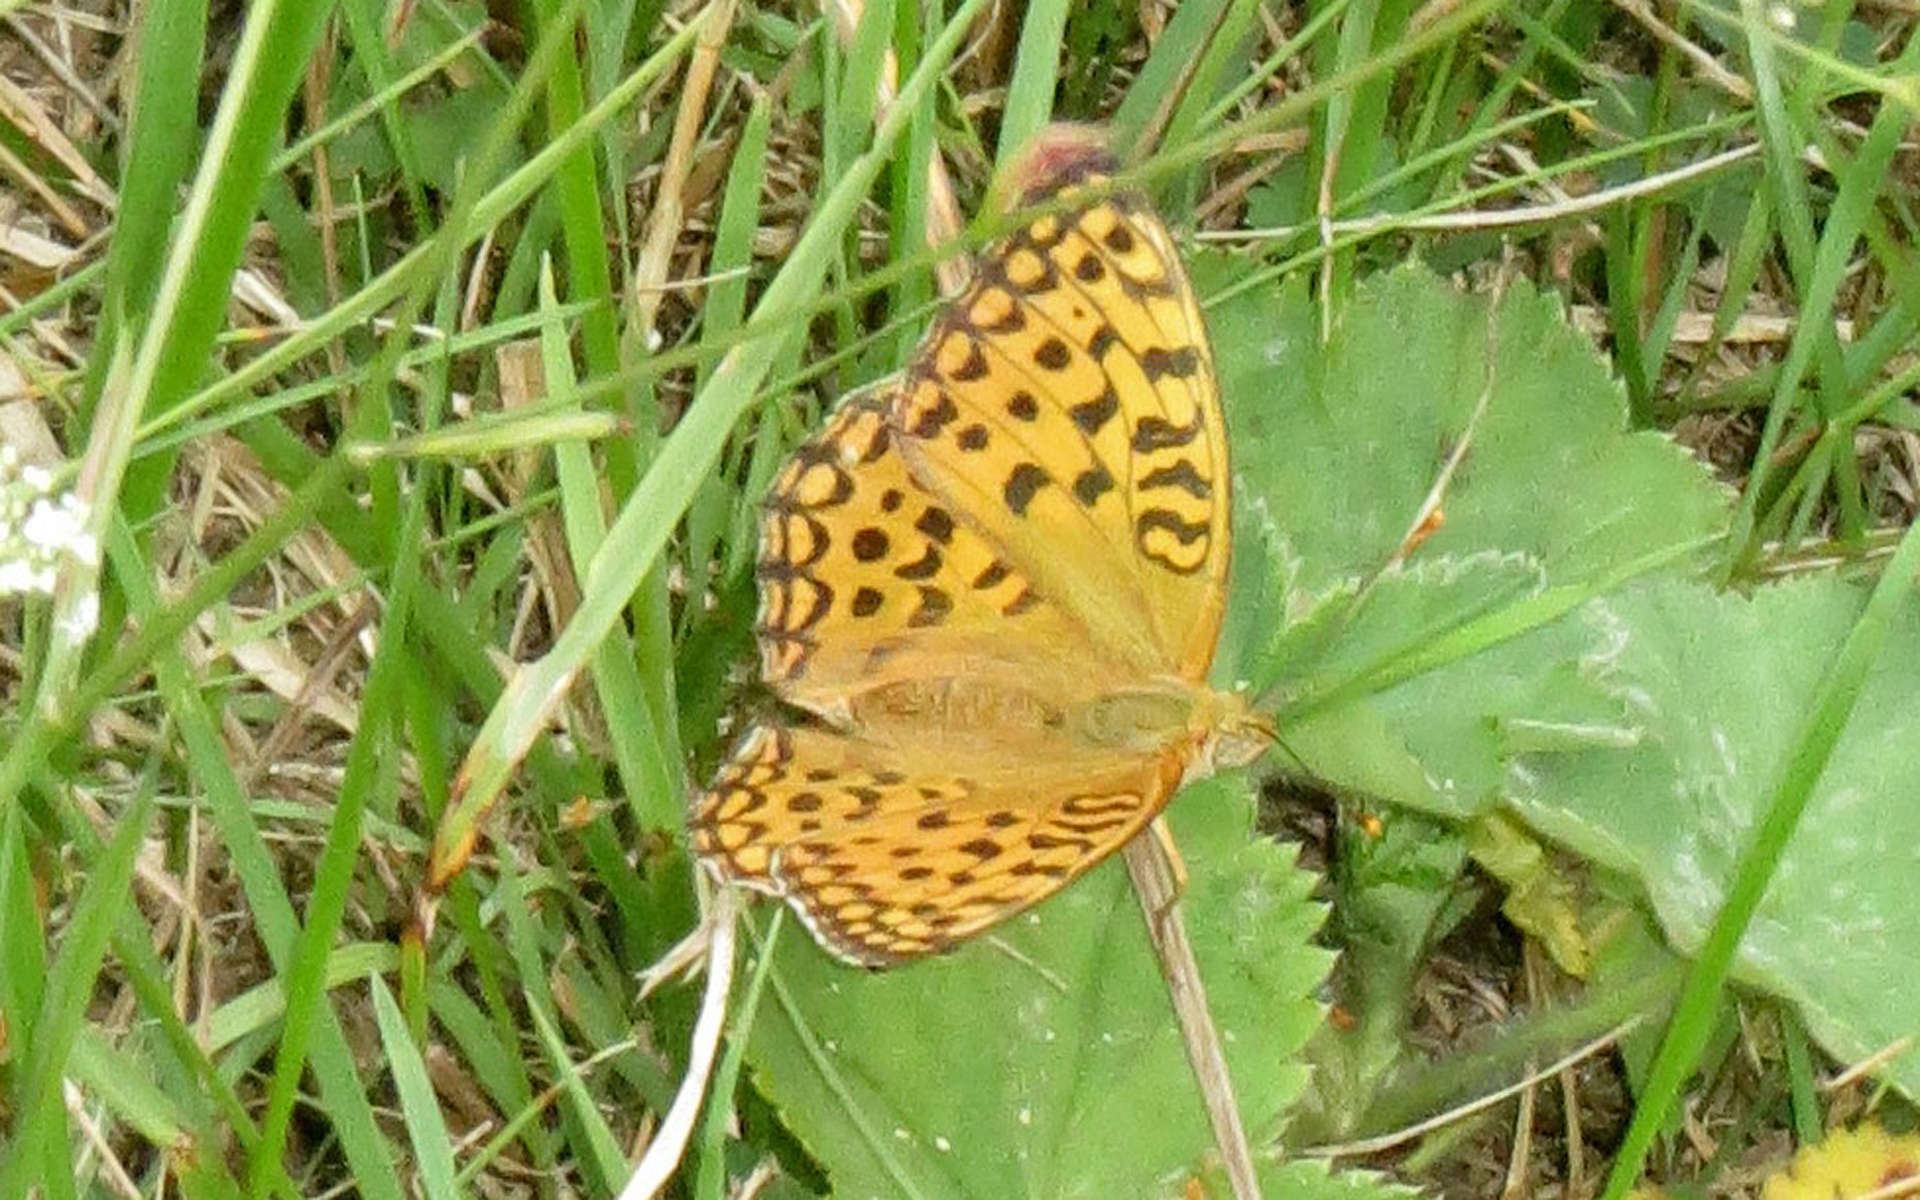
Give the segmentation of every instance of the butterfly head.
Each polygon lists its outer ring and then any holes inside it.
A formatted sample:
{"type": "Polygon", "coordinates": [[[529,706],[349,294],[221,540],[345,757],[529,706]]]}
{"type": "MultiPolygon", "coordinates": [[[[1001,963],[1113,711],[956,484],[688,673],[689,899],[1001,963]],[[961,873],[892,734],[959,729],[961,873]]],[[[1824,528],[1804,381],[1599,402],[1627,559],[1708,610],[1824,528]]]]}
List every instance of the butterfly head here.
{"type": "Polygon", "coordinates": [[[1250,765],[1278,740],[1277,730],[1270,716],[1253,708],[1242,693],[1208,691],[1204,702],[1197,706],[1195,717],[1200,738],[1193,769],[1202,774],[1221,769],[1250,765]]]}
{"type": "Polygon", "coordinates": [[[1071,186],[1109,179],[1119,167],[1103,130],[1096,126],[1058,122],[1040,131],[1009,161],[994,184],[995,208],[1004,213],[1046,202],[1071,186]]]}

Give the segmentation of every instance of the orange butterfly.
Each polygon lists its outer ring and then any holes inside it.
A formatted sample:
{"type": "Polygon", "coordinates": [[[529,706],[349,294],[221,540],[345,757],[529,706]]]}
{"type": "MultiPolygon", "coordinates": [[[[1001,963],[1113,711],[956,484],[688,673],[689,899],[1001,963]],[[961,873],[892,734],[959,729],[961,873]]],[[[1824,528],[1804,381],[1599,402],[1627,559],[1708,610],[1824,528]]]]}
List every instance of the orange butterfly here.
{"type": "Polygon", "coordinates": [[[1258,757],[1273,729],[1238,696],[1206,686],[1225,603],[1230,538],[1227,445],[1209,344],[1193,290],[1166,228],[1137,194],[1090,195],[1115,165],[1089,130],[1059,126],[1042,134],[1011,173],[1016,207],[1061,201],[1068,211],[1040,216],[983,252],[972,285],[942,311],[904,373],[854,395],[785,465],[764,508],[760,533],[758,634],[763,675],[781,698],[808,716],[750,727],[690,815],[693,849],[717,878],[787,899],[825,948],[849,962],[876,967],[947,949],[1044,899],[1126,843],[1159,813],[1184,779],[1258,757]]]}

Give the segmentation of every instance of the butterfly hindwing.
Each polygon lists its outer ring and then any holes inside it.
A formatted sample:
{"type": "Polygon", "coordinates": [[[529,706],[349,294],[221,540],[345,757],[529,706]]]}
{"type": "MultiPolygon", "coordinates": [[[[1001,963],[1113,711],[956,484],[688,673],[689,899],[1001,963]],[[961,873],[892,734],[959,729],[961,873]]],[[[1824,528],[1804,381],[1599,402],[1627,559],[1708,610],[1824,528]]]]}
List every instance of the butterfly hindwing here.
{"type": "Polygon", "coordinates": [[[1179,778],[1179,763],[1160,758],[1076,755],[1068,745],[1028,765],[982,758],[929,763],[911,749],[884,746],[824,729],[756,726],[743,738],[693,816],[694,848],[740,883],[789,899],[820,941],[847,961],[878,967],[948,948],[1044,900],[1124,844],[1159,812],[1179,778]]]}

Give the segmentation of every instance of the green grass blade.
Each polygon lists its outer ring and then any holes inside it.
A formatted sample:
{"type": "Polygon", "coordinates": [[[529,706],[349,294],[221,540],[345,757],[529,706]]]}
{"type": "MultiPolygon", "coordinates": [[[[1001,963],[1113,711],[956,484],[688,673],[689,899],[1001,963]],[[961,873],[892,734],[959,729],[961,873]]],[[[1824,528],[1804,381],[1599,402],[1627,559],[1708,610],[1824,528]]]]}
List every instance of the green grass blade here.
{"type": "Polygon", "coordinates": [[[995,161],[1003,163],[1052,119],[1054,97],[1061,64],[1064,31],[1072,5],[1065,0],[1042,0],[1029,6],[1020,27],[1020,35],[1002,117],[995,161]]]}
{"type": "MultiPolygon", "coordinates": [[[[119,815],[112,839],[94,863],[66,927],[63,946],[51,964],[38,1015],[17,1070],[11,1106],[19,1121],[10,1138],[0,1146],[0,1160],[36,1158],[47,1164],[64,1143],[67,1110],[60,1092],[71,1052],[86,1015],[114,925],[131,893],[135,856],[145,840],[153,802],[153,780],[149,776],[134,792],[128,809],[119,815]]],[[[25,1197],[34,1182],[27,1171],[10,1171],[0,1178],[0,1195],[9,1200],[25,1197]]],[[[41,1184],[53,1188],[59,1175],[41,1184]]]]}

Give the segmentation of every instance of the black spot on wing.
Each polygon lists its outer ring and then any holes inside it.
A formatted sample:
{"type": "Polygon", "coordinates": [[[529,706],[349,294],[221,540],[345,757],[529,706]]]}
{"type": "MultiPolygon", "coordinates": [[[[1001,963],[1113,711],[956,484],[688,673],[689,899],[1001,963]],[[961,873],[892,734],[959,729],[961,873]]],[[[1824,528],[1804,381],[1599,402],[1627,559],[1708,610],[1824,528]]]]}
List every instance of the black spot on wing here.
{"type": "Polygon", "coordinates": [[[953,518],[943,509],[929,505],[915,521],[915,529],[935,541],[944,545],[950,543],[954,532],[953,518]]]}
{"type": "Polygon", "coordinates": [[[1192,574],[1207,563],[1206,551],[1211,531],[1206,521],[1188,521],[1170,510],[1155,508],[1141,513],[1135,520],[1136,546],[1144,556],[1176,574],[1192,574]],[[1197,547],[1200,552],[1192,554],[1190,560],[1177,560],[1153,547],[1151,537],[1156,532],[1168,534],[1182,547],[1197,547]]]}
{"type": "Polygon", "coordinates": [[[969,339],[967,353],[960,363],[948,373],[948,378],[960,382],[970,382],[986,377],[989,372],[989,366],[984,352],[979,342],[969,339]]]}
{"type": "Polygon", "coordinates": [[[908,624],[913,627],[926,627],[941,624],[946,620],[952,609],[952,598],[944,589],[922,584],[918,589],[919,602],[915,610],[908,618],[908,624]]]}
{"type": "Polygon", "coordinates": [[[959,416],[958,406],[944,390],[935,390],[935,400],[930,404],[922,404],[914,415],[908,431],[912,436],[924,439],[930,439],[939,435],[942,430],[959,416]]]}
{"type": "Polygon", "coordinates": [[[1204,427],[1201,415],[1197,414],[1187,425],[1176,425],[1158,416],[1144,416],[1135,428],[1132,440],[1132,449],[1138,453],[1149,453],[1161,450],[1186,446],[1199,436],[1204,427]]]}
{"type": "Polygon", "coordinates": [[[1026,326],[1027,321],[1023,310],[1017,303],[1009,303],[1006,312],[996,320],[982,326],[983,331],[991,334],[1006,335],[1022,331],[1026,326]]]}
{"type": "Polygon", "coordinates": [[[937,547],[928,544],[918,559],[895,567],[893,573],[898,578],[909,580],[922,580],[931,578],[939,572],[943,564],[943,556],[937,547]]]}
{"type": "Polygon", "coordinates": [[[1209,499],[1211,495],[1210,483],[1201,476],[1191,461],[1182,459],[1174,465],[1155,469],[1138,480],[1136,485],[1139,490],[1150,490],[1164,488],[1176,488],[1199,500],[1209,499]]]}
{"type": "Polygon", "coordinates": [[[1091,508],[1106,493],[1114,489],[1114,481],[1110,473],[1103,467],[1096,464],[1080,474],[1073,483],[1073,491],[1076,498],[1085,507],[1091,508]]]}
{"type": "Polygon", "coordinates": [[[1097,434],[1119,411],[1119,398],[1110,384],[1101,394],[1093,399],[1074,406],[1069,410],[1069,414],[1081,431],[1091,437],[1097,434]]]}
{"type": "Polygon", "coordinates": [[[1173,534],[1182,545],[1190,545],[1209,534],[1210,528],[1206,521],[1189,521],[1162,507],[1145,510],[1136,520],[1136,527],[1143,535],[1150,530],[1163,530],[1173,534]]]}
{"type": "Polygon", "coordinates": [[[851,540],[851,547],[855,558],[862,562],[872,562],[885,556],[890,548],[890,540],[884,531],[876,527],[867,527],[856,531],[851,540]]]}
{"type": "Polygon", "coordinates": [[[1200,360],[1197,349],[1190,345],[1171,350],[1158,347],[1147,348],[1140,355],[1140,365],[1149,382],[1169,377],[1183,379],[1190,378],[1198,372],[1200,360]]]}
{"type": "Polygon", "coordinates": [[[1051,477],[1045,469],[1031,462],[1018,463],[1006,480],[1003,491],[1006,506],[1016,515],[1024,515],[1034,496],[1041,488],[1051,481],[1051,477]]]}
{"type": "Polygon", "coordinates": [[[1010,874],[1017,876],[1042,876],[1049,879],[1065,879],[1068,874],[1068,868],[1055,864],[1042,864],[1031,859],[1018,861],[1009,870],[1010,874]]]}
{"type": "Polygon", "coordinates": [[[1007,564],[996,559],[980,572],[971,583],[974,589],[985,590],[996,586],[1010,575],[1010,570],[1007,564]]]}

